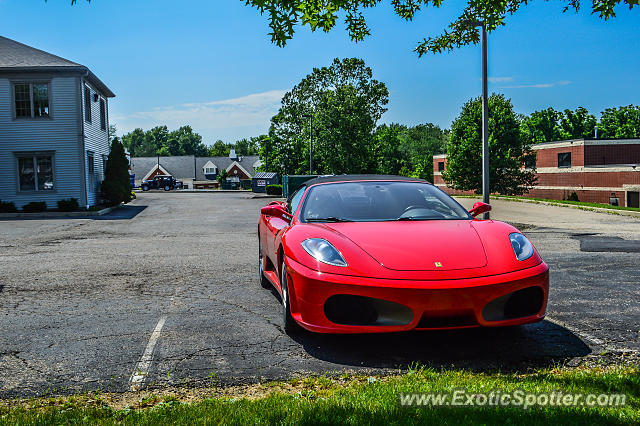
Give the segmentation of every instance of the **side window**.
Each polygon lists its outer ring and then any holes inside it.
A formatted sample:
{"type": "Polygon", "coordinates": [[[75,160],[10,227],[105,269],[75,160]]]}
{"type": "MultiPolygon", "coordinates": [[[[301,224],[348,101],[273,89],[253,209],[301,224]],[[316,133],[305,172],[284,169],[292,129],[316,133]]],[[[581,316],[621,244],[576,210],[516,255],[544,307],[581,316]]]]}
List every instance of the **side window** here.
{"type": "Polygon", "coordinates": [[[302,187],[297,191],[290,197],[290,200],[287,205],[287,211],[292,214],[294,214],[297,209],[303,195],[305,191],[306,187],[302,187]]]}

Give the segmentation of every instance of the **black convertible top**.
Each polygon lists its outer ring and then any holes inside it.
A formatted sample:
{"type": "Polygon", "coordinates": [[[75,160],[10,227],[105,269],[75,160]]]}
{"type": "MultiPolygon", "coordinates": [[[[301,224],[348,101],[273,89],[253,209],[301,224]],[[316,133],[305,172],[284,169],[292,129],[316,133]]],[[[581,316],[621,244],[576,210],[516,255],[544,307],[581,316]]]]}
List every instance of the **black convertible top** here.
{"type": "Polygon", "coordinates": [[[308,186],[322,183],[339,182],[345,182],[369,180],[370,181],[412,181],[426,183],[431,183],[423,179],[391,175],[363,174],[352,174],[350,175],[336,175],[322,176],[305,181],[301,186],[308,186]]]}

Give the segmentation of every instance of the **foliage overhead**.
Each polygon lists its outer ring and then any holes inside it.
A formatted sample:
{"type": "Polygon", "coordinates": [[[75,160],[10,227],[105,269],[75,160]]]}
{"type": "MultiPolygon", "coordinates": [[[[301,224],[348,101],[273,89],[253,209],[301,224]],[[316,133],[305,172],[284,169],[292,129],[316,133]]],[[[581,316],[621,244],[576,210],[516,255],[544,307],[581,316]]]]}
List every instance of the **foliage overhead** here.
{"type": "MultiPolygon", "coordinates": [[[[364,16],[364,11],[379,5],[383,0],[242,0],[246,5],[254,7],[262,14],[268,14],[271,41],[281,47],[294,36],[296,24],[307,26],[313,31],[320,30],[327,32],[334,28],[340,16],[344,16],[345,24],[349,37],[356,42],[361,41],[371,33],[364,16]]],[[[438,53],[455,49],[466,45],[479,43],[480,37],[480,29],[472,23],[484,22],[489,32],[505,25],[506,18],[528,4],[530,0],[468,0],[461,14],[448,25],[448,29],[433,37],[427,37],[416,46],[415,51],[421,56],[428,52],[438,53]]],[[[407,21],[411,21],[421,9],[431,6],[439,8],[445,0],[391,0],[395,14],[407,21]]],[[[592,13],[605,20],[616,16],[615,7],[622,3],[630,9],[638,5],[638,0],[593,0],[588,6],[592,13]]],[[[581,0],[561,0],[562,13],[571,10],[578,11],[582,5],[581,0]]]]}
{"type": "MultiPolygon", "coordinates": [[[[526,192],[528,188],[534,185],[536,178],[533,170],[522,168],[533,154],[527,141],[522,135],[519,117],[515,114],[510,100],[499,94],[492,94],[489,98],[489,141],[490,163],[490,192],[508,195],[520,195],[526,192]]],[[[461,114],[453,121],[447,149],[447,164],[442,176],[451,187],[461,190],[472,190],[478,194],[482,192],[482,104],[480,96],[467,102],[462,108],[461,114]]]]}

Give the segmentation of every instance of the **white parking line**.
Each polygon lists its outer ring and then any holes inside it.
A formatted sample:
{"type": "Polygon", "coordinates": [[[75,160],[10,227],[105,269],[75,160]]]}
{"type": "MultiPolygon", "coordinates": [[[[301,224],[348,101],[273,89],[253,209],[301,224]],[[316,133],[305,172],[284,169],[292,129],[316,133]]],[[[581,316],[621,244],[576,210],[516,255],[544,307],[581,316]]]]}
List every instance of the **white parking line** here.
{"type": "Polygon", "coordinates": [[[134,371],[130,379],[130,390],[135,391],[139,390],[143,387],[144,379],[148,374],[151,363],[154,348],[160,336],[160,334],[166,320],[166,316],[162,316],[156,325],[151,335],[148,343],[143,354],[134,371]]]}

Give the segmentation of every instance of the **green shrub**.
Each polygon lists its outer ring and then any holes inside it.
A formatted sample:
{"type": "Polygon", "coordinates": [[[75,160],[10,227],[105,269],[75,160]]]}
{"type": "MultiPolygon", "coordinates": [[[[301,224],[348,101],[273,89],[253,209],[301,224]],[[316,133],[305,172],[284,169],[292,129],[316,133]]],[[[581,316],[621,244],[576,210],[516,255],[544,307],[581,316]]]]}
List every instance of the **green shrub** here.
{"type": "Polygon", "coordinates": [[[276,184],[272,184],[274,185],[267,185],[266,188],[266,193],[269,195],[277,195],[281,196],[282,194],[282,185],[276,184]]]}
{"type": "Polygon", "coordinates": [[[78,200],[75,198],[70,198],[68,199],[63,199],[58,201],[57,204],[59,210],[65,212],[71,212],[80,210],[78,200]]]}
{"type": "Polygon", "coordinates": [[[579,201],[579,199],[577,194],[574,190],[568,197],[567,200],[570,201],[579,201]]]}
{"type": "Polygon", "coordinates": [[[34,213],[43,212],[47,210],[47,207],[46,202],[30,202],[22,207],[23,212],[30,213],[34,213]]]}
{"type": "Polygon", "coordinates": [[[12,202],[4,202],[0,201],[0,213],[13,213],[17,212],[17,210],[14,203],[12,202]]]}
{"type": "Polygon", "coordinates": [[[114,138],[111,145],[111,149],[106,164],[105,179],[102,183],[101,189],[104,196],[107,200],[110,206],[114,206],[120,203],[128,203],[131,199],[131,187],[128,162],[123,145],[118,138],[114,138]]]}

